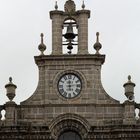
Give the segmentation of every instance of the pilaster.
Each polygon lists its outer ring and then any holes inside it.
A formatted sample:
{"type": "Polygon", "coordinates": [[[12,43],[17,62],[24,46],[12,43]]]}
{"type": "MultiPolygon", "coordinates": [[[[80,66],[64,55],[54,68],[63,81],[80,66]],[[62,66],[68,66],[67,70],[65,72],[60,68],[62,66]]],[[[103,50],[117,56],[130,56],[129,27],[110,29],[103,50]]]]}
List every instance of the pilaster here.
{"type": "Polygon", "coordinates": [[[78,54],[88,54],[88,19],[90,16],[90,11],[88,10],[79,10],[78,12],[77,10],[78,18],[78,54]]]}
{"type": "Polygon", "coordinates": [[[10,101],[6,103],[5,106],[6,116],[5,114],[6,118],[5,122],[6,126],[11,126],[16,125],[17,119],[17,113],[16,106],[18,106],[14,103],[16,102],[10,101]]]}
{"type": "Polygon", "coordinates": [[[63,18],[62,14],[63,16],[63,11],[59,11],[55,10],[56,11],[51,11],[50,13],[50,17],[52,20],[52,54],[56,55],[59,54],[59,55],[62,54],[62,30],[63,18]]]}
{"type": "Polygon", "coordinates": [[[124,115],[123,124],[128,125],[132,125],[136,124],[135,113],[135,103],[133,102],[125,101],[124,104],[124,115]]]}

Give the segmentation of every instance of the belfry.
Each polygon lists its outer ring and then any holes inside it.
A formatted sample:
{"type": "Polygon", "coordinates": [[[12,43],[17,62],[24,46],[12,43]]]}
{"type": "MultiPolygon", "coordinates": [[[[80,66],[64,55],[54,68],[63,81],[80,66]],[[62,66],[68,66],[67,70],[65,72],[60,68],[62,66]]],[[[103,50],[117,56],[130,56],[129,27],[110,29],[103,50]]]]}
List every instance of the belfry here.
{"type": "Polygon", "coordinates": [[[41,55],[33,57],[37,66],[39,71],[39,78],[38,85],[33,95],[18,105],[13,100],[16,95],[16,88],[18,88],[14,83],[11,77],[9,79],[9,83],[5,85],[6,90],[6,94],[9,100],[4,105],[0,105],[0,111],[5,110],[5,119],[0,119],[0,140],[73,140],[140,140],[140,120],[139,118],[140,114],[136,117],[135,109],[140,109],[140,104],[135,102],[134,97],[134,89],[135,85],[132,81],[130,76],[128,76],[128,81],[124,85],[124,96],[126,96],[126,100],[122,103],[112,98],[104,89],[101,82],[101,68],[105,61],[105,56],[99,52],[102,47],[99,38],[99,32],[96,33],[96,41],[93,46],[95,50],[95,54],[90,54],[88,51],[88,21],[90,17],[90,10],[86,10],[84,1],[82,5],[81,10],[77,10],[75,2],[72,0],[67,0],[64,5],[64,10],[58,10],[57,1],[55,5],[55,10],[50,11],[50,18],[52,22],[52,53],[49,55],[45,55],[45,51],[48,49],[44,42],[44,36],[41,32],[41,42],[38,47],[41,55]]]}

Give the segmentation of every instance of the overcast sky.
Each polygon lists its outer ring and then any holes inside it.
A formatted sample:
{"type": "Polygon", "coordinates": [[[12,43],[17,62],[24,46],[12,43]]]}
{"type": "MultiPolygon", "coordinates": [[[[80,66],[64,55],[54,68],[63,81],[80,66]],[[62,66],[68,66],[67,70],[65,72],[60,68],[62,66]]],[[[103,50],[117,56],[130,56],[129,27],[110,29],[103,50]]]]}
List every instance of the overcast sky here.
{"type": "MultiPolygon", "coordinates": [[[[18,103],[30,97],[36,89],[38,81],[38,69],[34,61],[34,56],[39,55],[38,46],[40,43],[40,33],[43,32],[45,36],[45,43],[47,47],[46,54],[50,54],[51,50],[51,21],[49,17],[49,11],[54,10],[54,6],[55,0],[0,0],[0,104],[4,104],[7,100],[6,94],[4,86],[8,83],[9,76],[13,76],[13,81],[17,86],[15,101],[18,103]]],[[[136,83],[135,92],[135,100],[140,103],[140,0],[85,0],[86,8],[87,9],[91,10],[91,17],[89,20],[89,49],[90,53],[95,53],[93,46],[96,40],[95,35],[98,30],[100,33],[100,41],[102,44],[102,48],[101,53],[106,55],[106,59],[105,63],[102,68],[102,83],[105,89],[109,95],[118,100],[122,102],[126,99],[124,92],[123,85],[127,80],[127,76],[130,75],[132,76],[132,81],[136,83]]],[[[58,5],[60,10],[62,10],[65,0],[58,0],[58,5]]],[[[77,9],[81,9],[82,0],[75,0],[77,5],[77,9]]]]}

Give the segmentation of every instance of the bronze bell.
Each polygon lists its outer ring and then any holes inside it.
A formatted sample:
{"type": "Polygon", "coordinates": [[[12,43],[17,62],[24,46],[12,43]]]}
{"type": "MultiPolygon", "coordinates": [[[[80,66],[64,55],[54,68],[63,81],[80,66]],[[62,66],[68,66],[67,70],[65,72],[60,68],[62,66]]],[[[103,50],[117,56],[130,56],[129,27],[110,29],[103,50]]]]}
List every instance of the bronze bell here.
{"type": "Polygon", "coordinates": [[[65,35],[63,36],[67,39],[70,40],[74,39],[76,35],[73,33],[73,28],[72,24],[69,24],[67,28],[67,31],[65,35]]]}

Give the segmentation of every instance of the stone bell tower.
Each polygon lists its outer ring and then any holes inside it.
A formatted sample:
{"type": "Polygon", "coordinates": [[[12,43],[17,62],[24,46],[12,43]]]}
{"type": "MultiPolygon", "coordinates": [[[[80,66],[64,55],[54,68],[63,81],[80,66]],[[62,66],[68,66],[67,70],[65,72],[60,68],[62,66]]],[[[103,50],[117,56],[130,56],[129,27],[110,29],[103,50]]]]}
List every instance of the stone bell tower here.
{"type": "Polygon", "coordinates": [[[135,108],[140,109],[140,104],[136,103],[134,99],[134,89],[135,85],[132,81],[130,75],[128,78],[128,82],[124,84],[124,93],[127,98],[123,104],[112,98],[104,89],[101,82],[101,68],[105,61],[105,56],[99,52],[102,47],[101,43],[99,41],[99,32],[96,33],[96,41],[93,46],[96,52],[93,54],[88,54],[88,20],[90,16],[90,11],[85,9],[84,1],[81,10],[76,10],[76,6],[73,0],[67,0],[64,5],[64,10],[62,11],[58,10],[58,4],[55,5],[55,10],[50,11],[50,17],[52,21],[52,54],[46,56],[44,52],[48,49],[44,43],[44,37],[41,33],[41,42],[38,47],[40,55],[34,57],[37,66],[39,71],[39,79],[37,88],[31,97],[17,105],[13,100],[16,94],[15,91],[17,87],[12,81],[12,78],[9,78],[9,83],[5,85],[6,90],[6,94],[9,99],[4,105],[0,105],[0,111],[5,109],[5,119],[0,121],[0,140],[77,140],[133,140],[140,140],[140,112],[138,115],[136,120],[135,108]],[[63,51],[65,48],[65,54],[63,51]]]}
{"type": "MultiPolygon", "coordinates": [[[[70,0],[66,2],[64,6],[64,11],[61,11],[56,8],[58,8],[56,4],[55,9],[55,10],[50,12],[50,17],[52,21],[52,53],[55,55],[59,54],[58,55],[62,54],[62,47],[64,43],[63,40],[64,40],[63,38],[65,37],[63,33],[63,30],[65,27],[68,28],[71,26],[72,26],[71,30],[68,31],[69,35],[70,35],[69,37],[71,38],[70,32],[71,33],[75,34],[72,31],[73,26],[74,27],[76,27],[77,32],[78,33],[74,35],[77,36],[77,40],[76,43],[78,47],[78,54],[88,54],[88,19],[90,16],[90,12],[91,11],[83,9],[86,7],[83,4],[82,9],[83,10],[76,10],[76,6],[74,2],[75,1],[70,0]],[[69,21],[69,23],[65,22],[68,21],[69,21]]],[[[70,38],[65,38],[67,39],[66,42],[68,44],[72,41],[70,45],[75,44],[75,41],[73,40],[75,37],[70,40],[69,39],[70,38]]]]}

